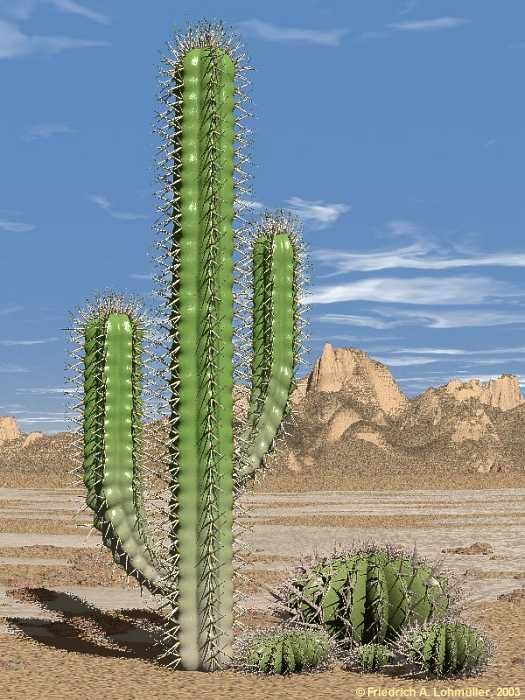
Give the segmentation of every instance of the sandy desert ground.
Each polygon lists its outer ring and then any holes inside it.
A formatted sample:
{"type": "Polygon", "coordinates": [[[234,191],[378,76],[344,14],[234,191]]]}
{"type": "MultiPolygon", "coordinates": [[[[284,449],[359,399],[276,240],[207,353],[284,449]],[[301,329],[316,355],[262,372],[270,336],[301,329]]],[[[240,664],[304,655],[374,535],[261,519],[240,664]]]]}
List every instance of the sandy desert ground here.
{"type": "Polygon", "coordinates": [[[242,619],[246,626],[271,626],[277,622],[267,587],[279,584],[299,561],[314,551],[328,553],[353,541],[389,542],[412,549],[431,559],[445,558],[443,564],[460,575],[465,595],[464,620],[480,625],[496,642],[496,657],[481,676],[470,679],[441,680],[374,674],[364,676],[335,667],[332,671],[281,678],[267,678],[226,671],[213,674],[176,671],[160,666],[151,647],[157,631],[153,597],[125,578],[100,544],[100,534],[89,529],[89,514],[74,517],[83,503],[83,492],[63,478],[61,488],[38,475],[25,479],[16,474],[0,474],[0,700],[110,695],[115,700],[175,697],[256,698],[357,697],[357,688],[367,687],[418,689],[424,686],[430,696],[473,688],[490,690],[490,697],[514,697],[525,693],[525,479],[493,474],[491,479],[457,476],[435,480],[397,476],[384,482],[304,478],[294,475],[281,479],[269,474],[241,499],[250,528],[243,537],[250,555],[247,580],[241,587],[248,610],[242,619]],[[498,687],[520,689],[499,692],[498,687]]]}

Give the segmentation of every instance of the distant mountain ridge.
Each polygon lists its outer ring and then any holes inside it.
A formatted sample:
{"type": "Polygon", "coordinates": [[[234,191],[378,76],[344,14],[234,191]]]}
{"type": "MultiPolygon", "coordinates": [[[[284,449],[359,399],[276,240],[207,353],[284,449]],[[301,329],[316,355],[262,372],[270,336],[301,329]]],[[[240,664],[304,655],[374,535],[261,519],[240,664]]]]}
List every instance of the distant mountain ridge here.
{"type": "MultiPolygon", "coordinates": [[[[310,373],[299,381],[291,398],[295,413],[285,421],[285,435],[278,450],[269,458],[270,466],[304,472],[325,468],[366,473],[405,470],[450,470],[466,472],[525,471],[525,402],[516,376],[510,374],[485,382],[474,379],[464,382],[454,378],[440,387],[431,387],[413,398],[407,398],[386,366],[358,348],[334,348],[327,342],[310,373]]],[[[20,462],[44,466],[68,459],[66,447],[71,438],[66,432],[53,436],[22,435],[12,417],[0,419],[0,462],[0,468],[20,462]]],[[[247,408],[247,391],[245,387],[237,387],[236,416],[241,419],[247,408]]]]}
{"type": "Polygon", "coordinates": [[[328,464],[339,469],[449,469],[480,472],[518,470],[525,470],[525,433],[521,419],[525,419],[525,402],[516,376],[507,374],[484,383],[476,379],[465,382],[455,379],[440,387],[431,387],[418,396],[408,399],[400,389],[387,367],[358,348],[333,348],[328,342],[309,375],[300,381],[293,398],[300,407],[286,441],[288,467],[294,471],[307,470],[315,465],[328,464]]]}

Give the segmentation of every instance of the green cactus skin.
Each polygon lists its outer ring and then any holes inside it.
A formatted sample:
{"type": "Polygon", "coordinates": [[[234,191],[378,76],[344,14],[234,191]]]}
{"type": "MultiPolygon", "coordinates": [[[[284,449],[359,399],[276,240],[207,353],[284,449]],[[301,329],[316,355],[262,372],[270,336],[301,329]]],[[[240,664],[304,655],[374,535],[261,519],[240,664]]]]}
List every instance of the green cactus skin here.
{"type": "Polygon", "coordinates": [[[485,635],[475,628],[464,623],[456,622],[439,622],[410,629],[397,642],[398,649],[410,661],[419,666],[421,670],[430,675],[444,677],[475,674],[479,672],[489,659],[492,649],[492,644],[485,635]]]}
{"type": "MultiPolygon", "coordinates": [[[[233,635],[233,510],[234,498],[273,446],[282,419],[287,413],[299,351],[300,317],[298,309],[302,249],[296,232],[288,227],[289,217],[267,215],[260,243],[247,252],[263,260],[269,284],[254,275],[255,292],[252,321],[256,328],[253,346],[261,362],[254,362],[249,430],[240,432],[249,436],[248,447],[239,448],[233,433],[234,321],[234,244],[248,240],[233,230],[235,190],[243,191],[235,177],[239,123],[234,110],[240,106],[238,77],[243,62],[219,25],[204,25],[179,38],[168,59],[160,130],[164,139],[162,167],[162,222],[156,227],[162,232],[159,282],[163,306],[164,354],[156,357],[163,367],[155,376],[167,377],[168,389],[155,394],[169,408],[168,437],[162,444],[161,465],[167,469],[169,498],[161,517],[167,512],[168,546],[151,538],[145,511],[141,477],[142,441],[140,424],[142,375],[140,325],[118,316],[124,304],[111,299],[83,316],[80,330],[84,338],[84,475],[88,505],[96,510],[95,526],[103,531],[103,540],[126,571],[152,591],[163,595],[168,611],[161,644],[167,665],[188,670],[219,670],[231,662],[233,635]],[[262,318],[267,325],[261,348],[257,328],[262,318]]],[[[285,647],[286,658],[291,659],[291,647],[285,647]]]]}
{"type": "Polygon", "coordinates": [[[115,561],[123,565],[127,574],[134,577],[153,592],[157,592],[163,571],[147,539],[147,532],[140,494],[141,490],[137,467],[139,457],[142,374],[141,370],[143,333],[138,317],[134,318],[133,309],[125,307],[119,297],[105,299],[91,310],[84,325],[84,414],[83,425],[84,447],[84,482],[87,488],[86,504],[95,512],[94,527],[102,532],[104,544],[111,550],[115,561]]]}
{"type": "Polygon", "coordinates": [[[131,564],[138,571],[151,583],[156,583],[160,575],[152,561],[145,545],[137,535],[137,518],[132,486],[134,471],[133,456],[136,450],[133,441],[133,331],[131,321],[126,314],[110,314],[107,320],[104,346],[105,356],[104,376],[105,380],[105,424],[104,447],[105,460],[102,490],[106,503],[104,519],[111,524],[112,537],[117,537],[131,564]]]}
{"type": "Polygon", "coordinates": [[[84,417],[83,430],[85,438],[84,443],[84,483],[87,489],[86,503],[96,514],[101,498],[100,488],[103,477],[104,395],[103,369],[104,355],[104,325],[101,318],[95,318],[87,324],[85,330],[84,348],[85,356],[84,383],[84,417]]]}
{"type": "Polygon", "coordinates": [[[181,132],[180,228],[178,242],[180,253],[179,277],[174,304],[178,306],[177,336],[179,345],[177,353],[177,387],[171,386],[178,397],[177,420],[177,472],[176,533],[178,561],[178,607],[176,619],[183,669],[198,669],[202,662],[202,650],[219,636],[224,649],[212,650],[216,662],[221,665],[231,643],[230,636],[233,600],[232,579],[233,465],[233,364],[232,324],[233,308],[233,240],[234,66],[232,59],[218,48],[200,48],[189,51],[182,59],[182,110],[184,117],[181,132]]]}
{"type": "Polygon", "coordinates": [[[262,235],[255,240],[253,248],[253,282],[254,290],[252,388],[247,422],[250,432],[242,467],[235,473],[238,479],[249,477],[259,468],[264,457],[270,451],[289,406],[289,398],[293,389],[294,368],[297,361],[296,339],[297,333],[297,277],[299,251],[294,236],[283,229],[287,222],[268,216],[262,235]]]}
{"type": "Polygon", "coordinates": [[[390,663],[393,657],[393,652],[387,645],[370,643],[356,647],[352,651],[350,663],[359,667],[361,671],[371,673],[379,670],[386,665],[390,663]]]}
{"type": "Polygon", "coordinates": [[[432,618],[439,619],[449,610],[450,597],[447,591],[447,579],[443,577],[433,578],[431,566],[404,553],[370,547],[324,559],[319,563],[285,583],[281,598],[288,613],[294,622],[323,625],[333,637],[359,644],[379,643],[396,638],[403,627],[415,622],[423,623],[432,618]]]}
{"type": "Polygon", "coordinates": [[[317,669],[326,663],[331,645],[329,637],[321,633],[310,630],[306,631],[285,630],[281,631],[261,633],[253,637],[247,644],[243,645],[237,664],[241,669],[268,674],[278,674],[282,675],[317,669]]]}
{"type": "MultiPolygon", "coordinates": [[[[176,60],[171,63],[167,82],[176,101],[166,98],[165,133],[167,155],[165,189],[164,268],[166,287],[162,292],[168,317],[170,347],[165,358],[169,373],[170,410],[169,467],[171,479],[169,566],[173,572],[176,597],[171,599],[173,610],[167,621],[163,643],[168,664],[190,670],[214,670],[225,667],[231,658],[233,634],[233,496],[255,469],[244,470],[251,454],[247,448],[238,453],[233,432],[234,278],[233,255],[237,240],[234,231],[235,96],[238,65],[220,33],[210,29],[182,40],[176,60]]],[[[260,297],[255,277],[254,324],[271,309],[271,328],[272,359],[262,363],[253,383],[251,405],[257,407],[251,420],[253,436],[250,443],[259,452],[257,466],[276,433],[291,389],[297,354],[298,313],[296,300],[297,288],[298,247],[293,232],[276,231],[274,226],[264,237],[264,252],[256,244],[251,252],[266,258],[265,263],[274,278],[270,298],[260,297]]]]}

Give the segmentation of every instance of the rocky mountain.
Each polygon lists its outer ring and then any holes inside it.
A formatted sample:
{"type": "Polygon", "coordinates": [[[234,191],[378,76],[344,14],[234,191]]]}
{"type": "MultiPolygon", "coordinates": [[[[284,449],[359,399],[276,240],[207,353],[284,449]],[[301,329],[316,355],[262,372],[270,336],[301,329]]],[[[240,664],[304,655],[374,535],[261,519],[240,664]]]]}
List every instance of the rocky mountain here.
{"type": "Polygon", "coordinates": [[[483,383],[476,379],[465,382],[455,379],[438,388],[431,388],[409,400],[399,388],[387,367],[371,358],[363,351],[353,348],[334,349],[330,344],[326,344],[312,371],[300,384],[296,392],[299,396],[300,409],[284,428],[290,434],[285,443],[288,468],[296,471],[307,470],[315,465],[326,464],[338,469],[364,470],[443,469],[485,472],[525,469],[525,434],[524,430],[525,406],[517,378],[511,374],[483,383]]]}
{"type": "MultiPolygon", "coordinates": [[[[525,471],[525,403],[517,378],[509,373],[485,383],[475,379],[465,382],[455,379],[440,387],[431,387],[411,400],[404,395],[387,367],[358,348],[335,348],[326,343],[310,374],[299,381],[292,398],[294,411],[284,424],[286,434],[278,450],[269,458],[270,465],[307,474],[309,470],[324,468],[366,473],[408,470],[455,470],[464,472],[525,471]]],[[[17,462],[45,466],[66,463],[69,459],[67,445],[71,443],[71,435],[44,436],[40,433],[21,434],[13,417],[0,418],[0,468],[17,462]]],[[[245,414],[248,400],[246,387],[237,387],[235,413],[239,422],[245,414]]]]}

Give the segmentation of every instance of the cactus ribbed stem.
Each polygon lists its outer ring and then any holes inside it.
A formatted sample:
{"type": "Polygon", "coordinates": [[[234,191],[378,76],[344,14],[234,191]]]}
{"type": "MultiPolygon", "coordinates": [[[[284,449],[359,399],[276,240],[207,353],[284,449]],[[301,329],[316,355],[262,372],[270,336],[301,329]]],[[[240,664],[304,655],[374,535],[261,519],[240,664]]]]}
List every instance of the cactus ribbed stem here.
{"type": "Polygon", "coordinates": [[[137,516],[132,487],[134,473],[133,416],[133,384],[132,380],[133,332],[129,317],[124,314],[110,314],[106,322],[104,351],[105,361],[104,368],[105,392],[104,473],[102,487],[105,503],[104,519],[111,525],[112,537],[117,537],[133,568],[152,583],[157,582],[160,576],[151,559],[144,542],[140,538],[137,526],[137,516]]]}
{"type": "Polygon", "coordinates": [[[293,376],[296,359],[295,346],[296,324],[296,291],[295,278],[297,266],[297,252],[289,235],[285,232],[275,233],[262,253],[262,242],[259,249],[255,246],[257,256],[267,255],[271,261],[269,275],[263,263],[257,270],[259,276],[255,288],[264,305],[262,309],[254,311],[257,335],[254,330],[254,344],[255,394],[251,404],[252,415],[248,420],[253,426],[250,445],[245,456],[245,463],[238,473],[241,478],[248,477],[257,470],[276,436],[284,416],[293,384],[293,376]],[[269,288],[271,295],[271,327],[268,323],[268,306],[264,299],[264,294],[269,288]],[[263,367],[262,372],[257,369],[263,367]]]}
{"type": "Polygon", "coordinates": [[[86,502],[89,507],[96,512],[100,504],[100,489],[103,476],[104,388],[102,369],[103,365],[104,332],[102,319],[98,318],[91,321],[85,329],[84,342],[85,361],[84,374],[84,417],[83,421],[84,443],[84,483],[87,488],[86,502]]]}
{"type": "Polygon", "coordinates": [[[180,207],[180,269],[176,300],[180,317],[177,325],[179,386],[172,388],[178,393],[177,538],[178,572],[178,625],[182,667],[188,669],[207,668],[224,661],[223,654],[229,654],[233,599],[232,579],[233,463],[233,353],[232,332],[233,304],[233,152],[234,130],[233,113],[234,67],[232,59],[222,51],[213,48],[191,50],[183,59],[182,109],[185,117],[181,128],[180,207]],[[213,644],[219,636],[222,649],[213,644]],[[220,624],[227,634],[219,635],[220,624]]]}

